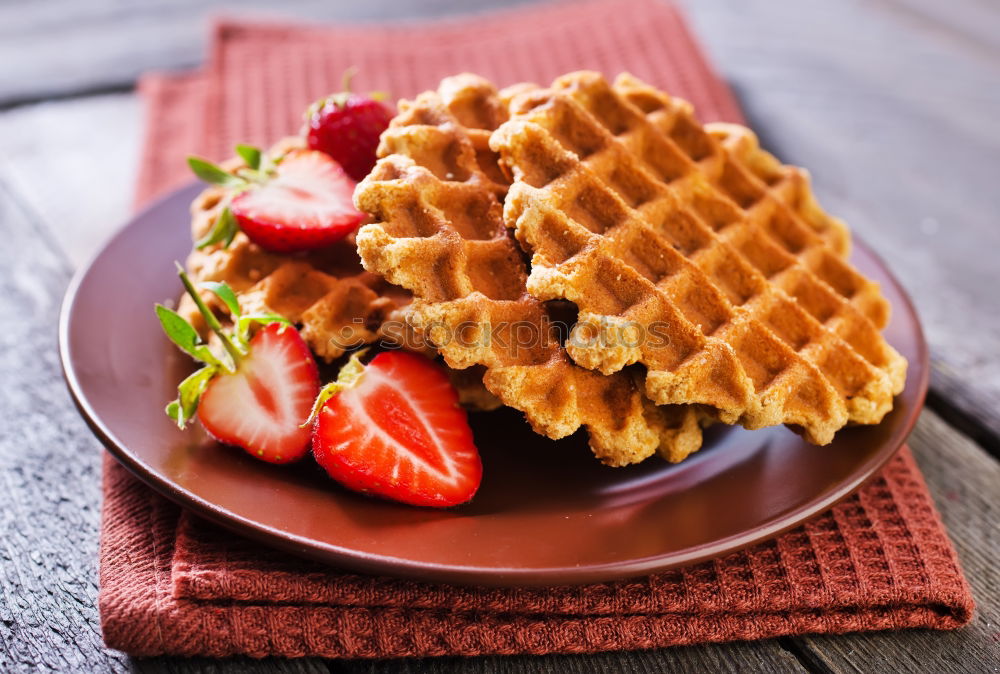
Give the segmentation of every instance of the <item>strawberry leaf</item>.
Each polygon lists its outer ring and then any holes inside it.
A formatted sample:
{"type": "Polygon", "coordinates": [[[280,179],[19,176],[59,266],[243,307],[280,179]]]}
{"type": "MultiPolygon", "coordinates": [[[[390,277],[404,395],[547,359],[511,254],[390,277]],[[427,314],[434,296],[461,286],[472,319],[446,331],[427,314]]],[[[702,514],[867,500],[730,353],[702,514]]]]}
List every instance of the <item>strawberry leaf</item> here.
{"type": "Polygon", "coordinates": [[[364,348],[353,353],[345,365],[341,369],[336,380],[324,386],[317,397],[309,416],[299,427],[305,428],[313,424],[326,402],[333,396],[356,385],[364,372],[366,366],[360,361],[370,349],[364,348]]]}
{"type": "Polygon", "coordinates": [[[194,417],[201,396],[204,392],[212,378],[217,374],[218,368],[213,365],[207,365],[189,376],[178,385],[179,401],[181,416],[180,421],[185,422],[194,417]]]}
{"type": "Polygon", "coordinates": [[[220,365],[219,360],[202,340],[192,325],[186,320],[174,311],[158,303],[155,307],[156,314],[167,337],[179,348],[197,360],[214,365],[220,365]]]}
{"type": "Polygon", "coordinates": [[[206,235],[195,243],[195,247],[199,250],[211,245],[222,242],[224,250],[229,246],[239,230],[238,223],[227,205],[216,219],[211,230],[206,235]]]}
{"type": "Polygon", "coordinates": [[[293,326],[292,322],[280,315],[275,313],[265,312],[243,316],[240,316],[237,322],[236,332],[238,339],[245,343],[247,342],[249,335],[249,328],[255,324],[266,325],[272,323],[279,323],[288,326],[293,326]]]}
{"type": "Polygon", "coordinates": [[[206,160],[194,156],[190,156],[187,161],[189,166],[198,178],[208,183],[218,185],[232,187],[245,185],[246,181],[239,177],[206,160]]]}
{"type": "Polygon", "coordinates": [[[238,144],[235,149],[238,155],[240,156],[250,169],[256,170],[260,168],[262,154],[260,149],[246,144],[238,144]]]}
{"type": "Polygon", "coordinates": [[[224,331],[215,314],[208,308],[182,266],[175,260],[179,278],[188,294],[194,302],[209,328],[217,335],[231,362],[232,367],[216,359],[214,362],[231,372],[235,371],[246,352],[245,345],[231,334],[224,331]]]}
{"type": "Polygon", "coordinates": [[[168,416],[175,421],[179,428],[183,430],[186,426],[187,422],[194,418],[201,397],[211,380],[218,372],[218,367],[214,365],[207,365],[185,378],[178,387],[178,399],[170,402],[165,409],[168,416]]]}
{"type": "Polygon", "coordinates": [[[241,314],[241,309],[237,297],[231,288],[225,282],[207,281],[198,284],[203,288],[208,290],[217,296],[225,305],[229,311],[233,321],[239,321],[241,314]]]}
{"type": "Polygon", "coordinates": [[[168,417],[172,419],[179,428],[183,430],[186,426],[186,420],[183,419],[179,400],[176,399],[167,404],[164,410],[168,417]]]}

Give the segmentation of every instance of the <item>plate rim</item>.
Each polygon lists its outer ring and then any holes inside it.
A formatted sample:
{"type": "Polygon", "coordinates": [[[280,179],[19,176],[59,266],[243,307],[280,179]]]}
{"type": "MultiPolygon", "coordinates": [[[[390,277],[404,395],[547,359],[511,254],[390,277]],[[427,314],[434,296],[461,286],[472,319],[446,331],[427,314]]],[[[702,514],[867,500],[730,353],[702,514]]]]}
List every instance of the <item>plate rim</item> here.
{"type": "Polygon", "coordinates": [[[918,376],[910,385],[917,388],[913,411],[901,426],[898,443],[889,442],[854,471],[852,479],[843,481],[820,497],[795,507],[766,526],[708,542],[677,552],[579,567],[552,568],[467,566],[420,561],[348,548],[301,536],[251,520],[202,498],[159,475],[115,437],[89,403],[73,364],[70,333],[77,296],[86,279],[114,243],[139,221],[187,192],[194,196],[201,183],[191,182],[165,193],[134,213],[115,229],[74,273],[66,289],[59,311],[58,330],[59,359],[63,376],[74,404],[89,428],[112,456],[141,481],[169,500],[225,528],[269,546],[326,563],[365,573],[460,585],[512,587],[570,585],[630,578],[689,565],[731,553],[778,536],[847,498],[887,463],[906,442],[921,414],[928,390],[930,374],[929,349],[917,308],[906,289],[880,255],[852,231],[852,246],[861,248],[879,265],[889,281],[898,289],[906,310],[915,317],[918,376]]]}

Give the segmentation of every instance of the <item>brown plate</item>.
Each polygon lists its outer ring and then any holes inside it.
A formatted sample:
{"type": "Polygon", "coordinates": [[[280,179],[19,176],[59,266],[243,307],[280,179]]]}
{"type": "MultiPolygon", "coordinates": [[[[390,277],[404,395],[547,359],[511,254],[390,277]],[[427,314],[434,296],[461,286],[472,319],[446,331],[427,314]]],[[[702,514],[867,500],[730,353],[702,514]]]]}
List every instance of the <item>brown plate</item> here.
{"type": "Polygon", "coordinates": [[[676,466],[653,458],[638,466],[614,469],[596,463],[580,435],[556,443],[535,435],[513,411],[475,415],[471,418],[486,470],[481,489],[471,505],[445,511],[413,508],[364,497],[338,487],[309,460],[288,468],[257,462],[239,450],[217,445],[197,429],[180,432],[162,412],[191,363],[165,339],[153,314],[153,302],[175,299],[181,290],[172,262],[184,259],[190,247],[188,205],[198,188],[194,186],[174,193],[139,214],[114,237],[70,285],[61,314],[60,337],[62,364],[72,395],[91,428],[120,462],[157,491],[207,518],[267,544],[354,570],[468,584],[509,585],[580,583],[640,575],[717,556],[765,539],[800,523],[851,493],[902,445],[916,420],[927,389],[928,355],[913,304],[881,261],[859,242],[853,259],[863,272],[881,282],[895,312],[886,337],[910,362],[908,385],[880,426],[843,429],[830,447],[811,446],[783,427],[751,432],[726,426],[709,430],[703,450],[676,466]]]}

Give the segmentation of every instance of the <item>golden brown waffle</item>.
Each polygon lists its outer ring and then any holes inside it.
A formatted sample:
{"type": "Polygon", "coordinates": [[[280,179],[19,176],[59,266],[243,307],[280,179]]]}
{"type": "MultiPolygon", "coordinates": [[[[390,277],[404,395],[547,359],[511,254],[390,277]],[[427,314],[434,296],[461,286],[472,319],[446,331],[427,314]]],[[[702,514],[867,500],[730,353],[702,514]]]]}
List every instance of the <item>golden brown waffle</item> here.
{"type": "Polygon", "coordinates": [[[656,407],[642,395],[640,374],[630,371],[608,376],[573,365],[561,345],[547,307],[526,292],[526,268],[521,251],[505,227],[498,197],[506,190],[506,180],[486,144],[490,133],[507,115],[495,87],[485,80],[466,75],[445,79],[437,92],[426,92],[400,104],[400,112],[383,135],[377,166],[355,191],[355,203],[375,219],[357,233],[358,248],[366,268],[413,292],[415,299],[407,312],[408,319],[438,348],[451,368],[484,367],[485,387],[507,405],[523,412],[536,431],[551,438],[565,437],[585,425],[593,451],[605,464],[622,465],[639,461],[657,451],[671,460],[679,460],[701,445],[701,434],[693,407],[656,407]]]}
{"type": "MultiPolygon", "coordinates": [[[[756,161],[746,166],[746,140],[730,143],[743,154],[728,151],[694,119],[690,106],[624,75],[613,89],[599,74],[582,72],[558,78],[552,88],[525,91],[512,98],[512,117],[493,134],[491,144],[517,179],[506,197],[505,216],[524,246],[533,253],[528,289],[539,300],[568,299],[578,305],[583,332],[567,348],[576,363],[610,374],[635,361],[647,365],[646,392],[657,403],[700,403],[717,409],[720,419],[754,428],[784,423],[803,427],[808,440],[825,445],[846,422],[877,423],[889,409],[905,378],[905,360],[883,340],[875,323],[887,315],[876,285],[859,274],[825,241],[820,224],[806,224],[794,207],[803,203],[801,181],[795,194],[777,189],[786,174],[751,152],[756,161]],[[605,340],[609,326],[665,335],[665,339],[605,340]]],[[[825,232],[833,243],[846,250],[846,239],[836,233],[837,222],[828,219],[825,232]]]]}
{"type": "Polygon", "coordinates": [[[687,136],[691,154],[711,184],[743,210],[743,217],[764,230],[770,241],[782,248],[869,318],[878,330],[888,323],[889,307],[877,284],[863,276],[846,261],[850,251],[850,233],[845,223],[825,212],[818,203],[812,191],[808,172],[802,168],[783,164],[759,146],[758,138],[750,129],[736,124],[708,123],[703,129],[711,139],[703,143],[696,131],[698,123],[694,116],[692,106],[684,100],[671,97],[627,74],[621,74],[614,84],[614,91],[645,112],[648,121],[663,134],[681,137],[687,136]]]}
{"type": "MultiPolygon", "coordinates": [[[[753,192],[783,202],[794,214],[799,222],[809,227],[832,249],[843,258],[847,258],[850,252],[851,235],[846,223],[822,210],[812,190],[809,173],[804,168],[783,164],[771,154],[761,148],[755,134],[749,128],[736,124],[717,122],[706,124],[704,128],[732,158],[733,165],[750,174],[746,179],[755,184],[753,192]]],[[[663,94],[628,76],[616,80],[615,87],[627,100],[640,101],[650,96],[663,94]]],[[[756,199],[754,204],[747,202],[741,205],[753,219],[766,223],[767,217],[755,217],[755,212],[768,204],[768,199],[756,199]]],[[[664,114],[649,115],[651,123],[669,124],[664,114]]],[[[686,107],[680,99],[669,99],[675,106],[686,107]]]]}

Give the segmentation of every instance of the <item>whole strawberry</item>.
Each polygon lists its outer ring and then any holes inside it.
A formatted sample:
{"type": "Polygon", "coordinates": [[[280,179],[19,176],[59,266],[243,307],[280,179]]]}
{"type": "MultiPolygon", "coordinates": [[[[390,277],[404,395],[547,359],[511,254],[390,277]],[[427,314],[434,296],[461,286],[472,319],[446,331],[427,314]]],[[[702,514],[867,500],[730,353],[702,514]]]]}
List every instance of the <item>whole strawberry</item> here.
{"type": "Polygon", "coordinates": [[[363,180],[375,165],[376,151],[381,133],[386,129],[392,117],[390,110],[380,102],[381,96],[374,94],[367,96],[351,92],[349,88],[350,72],[345,75],[344,91],[330,95],[314,103],[306,112],[306,125],[304,131],[309,149],[322,151],[336,160],[355,181],[363,180]]]}

